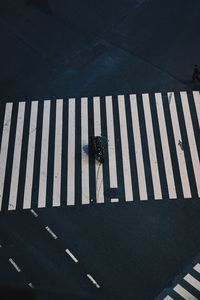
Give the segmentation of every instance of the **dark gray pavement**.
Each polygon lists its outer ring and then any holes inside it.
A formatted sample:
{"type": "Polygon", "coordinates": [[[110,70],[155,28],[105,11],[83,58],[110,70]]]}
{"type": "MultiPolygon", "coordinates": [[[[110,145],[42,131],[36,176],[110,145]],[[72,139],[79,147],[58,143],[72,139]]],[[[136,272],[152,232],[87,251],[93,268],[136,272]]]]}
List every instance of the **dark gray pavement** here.
{"type": "Polygon", "coordinates": [[[41,3],[49,3],[50,11],[46,10],[36,1],[20,1],[15,2],[9,0],[2,1],[0,14],[1,46],[1,75],[0,79],[1,91],[1,98],[6,99],[10,97],[24,99],[44,97],[101,95],[136,92],[188,90],[200,87],[191,84],[191,80],[193,65],[199,62],[199,56],[200,48],[198,36],[199,11],[199,2],[196,0],[191,3],[184,1],[114,1],[88,1],[84,2],[76,0],[67,2],[60,0],[58,5],[56,1],[41,1],[41,3]]]}
{"type": "MultiPolygon", "coordinates": [[[[4,0],[0,2],[0,35],[1,39],[0,62],[0,101],[24,101],[62,97],[94,96],[149,92],[192,90],[199,90],[199,83],[191,83],[193,64],[200,64],[199,19],[200,1],[157,1],[132,1],[128,0],[114,1],[83,1],[79,0],[69,1],[21,1],[4,0]]],[[[0,212],[0,284],[9,288],[29,288],[28,284],[32,282],[36,286],[34,298],[60,299],[65,298],[71,293],[75,299],[116,299],[153,300],[167,287],[171,285],[175,277],[198,256],[200,249],[199,229],[200,225],[200,210],[199,199],[170,201],[139,203],[130,204],[126,203],[107,204],[100,206],[48,208],[35,210],[39,217],[35,218],[29,211],[0,212]],[[64,252],[67,247],[80,259],[76,265],[64,252]],[[102,287],[98,290],[87,277],[87,273],[91,274],[102,287]],[[58,236],[56,240],[46,231],[45,226],[51,227],[58,236]],[[17,271],[10,262],[11,257],[20,266],[21,272],[17,271]]]]}

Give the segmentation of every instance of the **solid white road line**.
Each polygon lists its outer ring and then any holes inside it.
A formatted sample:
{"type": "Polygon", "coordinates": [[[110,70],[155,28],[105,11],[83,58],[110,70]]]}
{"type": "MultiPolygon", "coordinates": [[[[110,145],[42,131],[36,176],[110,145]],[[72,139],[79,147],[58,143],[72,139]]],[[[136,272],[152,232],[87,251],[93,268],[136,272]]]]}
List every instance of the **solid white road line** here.
{"type": "Polygon", "coordinates": [[[179,284],[177,284],[174,288],[173,290],[186,300],[199,300],[195,297],[189,292],[185,289],[179,284]]]}
{"type": "Polygon", "coordinates": [[[7,103],[5,109],[4,121],[3,126],[2,139],[1,143],[0,156],[0,164],[1,168],[0,175],[0,210],[1,212],[3,194],[4,188],[4,184],[6,167],[7,157],[9,140],[10,128],[12,112],[13,103],[7,103]]]}
{"type": "Polygon", "coordinates": [[[175,300],[173,298],[168,295],[169,296],[167,296],[162,300],[175,300]]]}
{"type": "Polygon", "coordinates": [[[69,104],[68,113],[68,160],[67,179],[67,205],[74,205],[75,203],[75,100],[74,98],[70,98],[68,104],[69,104]]]}
{"type": "Polygon", "coordinates": [[[72,253],[69,249],[65,249],[65,252],[70,256],[72,260],[76,263],[78,262],[78,260],[72,253]]]}
{"type": "Polygon", "coordinates": [[[188,274],[184,277],[185,282],[186,281],[195,288],[199,291],[200,291],[200,281],[193,277],[192,275],[188,274]]]}
{"type": "Polygon", "coordinates": [[[138,114],[137,102],[136,95],[132,94],[134,95],[130,95],[131,114],[132,118],[132,122],[134,139],[136,158],[138,180],[139,188],[140,200],[147,200],[147,195],[146,182],[144,166],[143,155],[141,140],[140,130],[138,114]]]}
{"type": "Polygon", "coordinates": [[[23,205],[23,209],[30,209],[31,205],[31,197],[32,189],[33,177],[34,161],[35,149],[35,145],[37,126],[37,119],[38,105],[38,101],[33,101],[31,104],[31,112],[29,130],[28,150],[27,157],[26,173],[25,180],[24,196],[23,205]]]}
{"type": "Polygon", "coordinates": [[[53,185],[53,207],[54,207],[60,206],[60,202],[61,194],[60,196],[61,190],[61,175],[62,155],[62,131],[63,123],[62,125],[63,117],[63,99],[57,99],[56,102],[56,112],[55,131],[55,145],[54,162],[54,166],[53,185]]]}
{"type": "Polygon", "coordinates": [[[180,142],[182,143],[182,139],[180,129],[177,112],[176,106],[174,93],[168,93],[168,99],[170,99],[170,101],[169,105],[172,122],[173,129],[175,142],[176,149],[178,160],[182,185],[183,190],[184,198],[191,198],[191,193],[187,170],[186,165],[184,152],[179,145],[179,141],[180,142]]]}
{"type": "Polygon", "coordinates": [[[88,98],[84,97],[85,98],[81,98],[81,140],[82,166],[81,172],[82,188],[82,204],[89,204],[90,200],[89,187],[89,160],[88,155],[84,150],[84,146],[88,145],[88,98]]]}
{"type": "Polygon", "coordinates": [[[190,111],[188,101],[187,93],[185,92],[181,92],[181,98],[184,116],[186,127],[187,133],[190,149],[193,166],[198,194],[199,198],[200,196],[200,165],[199,160],[197,147],[195,138],[193,126],[190,111]]]}
{"type": "MultiPolygon", "coordinates": [[[[104,201],[104,193],[103,174],[103,165],[99,163],[96,160],[95,164],[96,178],[96,202],[99,203],[103,203],[104,201]]],[[[100,97],[94,97],[93,100],[94,118],[94,135],[97,136],[101,136],[101,124],[100,105],[100,97]]]]}
{"type": "Polygon", "coordinates": [[[172,165],[168,139],[166,125],[163,107],[162,98],[161,93],[156,93],[155,96],[156,105],[158,118],[160,131],[160,135],[161,139],[163,156],[166,174],[167,182],[168,186],[169,198],[172,199],[178,198],[177,197],[175,185],[173,171],[172,165]]]}
{"type": "Polygon", "coordinates": [[[87,276],[91,281],[97,288],[100,288],[100,286],[90,274],[87,274],[87,276]]]}
{"type": "Polygon", "coordinates": [[[51,234],[54,239],[57,239],[59,237],[47,226],[44,228],[51,234]]]}
{"type": "Polygon", "coordinates": [[[12,258],[9,258],[10,263],[12,264],[17,271],[18,272],[22,271],[21,270],[18,266],[14,261],[12,258]]]}
{"type": "Polygon", "coordinates": [[[16,210],[17,198],[18,184],[19,178],[20,160],[21,156],[22,138],[23,134],[24,118],[25,106],[25,102],[19,102],[18,110],[17,123],[15,139],[14,153],[13,158],[13,162],[11,179],[10,192],[9,199],[8,210],[16,210]]]}
{"type": "Polygon", "coordinates": [[[200,264],[198,263],[192,268],[199,273],[200,273],[200,264]]]}
{"type": "Polygon", "coordinates": [[[112,97],[110,96],[106,96],[105,99],[106,105],[106,109],[107,127],[108,143],[108,147],[109,167],[109,172],[110,184],[110,188],[118,188],[117,176],[116,157],[115,142],[114,127],[113,112],[112,97]]]}
{"type": "Polygon", "coordinates": [[[196,111],[198,119],[199,126],[200,128],[200,93],[198,91],[194,91],[193,94],[193,96],[196,108],[196,111]]]}
{"type": "Polygon", "coordinates": [[[149,98],[148,94],[144,94],[142,95],[144,111],[147,136],[149,152],[151,169],[153,185],[155,199],[162,199],[162,195],[160,183],[160,179],[159,174],[157,157],[156,150],[154,134],[152,122],[151,112],[150,107],[149,98]]]}
{"type": "Polygon", "coordinates": [[[125,196],[125,200],[128,201],[133,201],[133,195],[132,182],[131,177],[132,179],[131,173],[130,162],[129,147],[127,129],[126,113],[125,106],[125,99],[123,95],[119,95],[118,98],[119,115],[120,127],[121,140],[122,148],[123,171],[124,176],[125,196]]]}
{"type": "Polygon", "coordinates": [[[46,196],[47,176],[48,157],[49,137],[49,132],[50,112],[50,107],[51,103],[50,100],[45,100],[44,103],[43,119],[42,134],[41,154],[40,161],[40,166],[39,185],[38,204],[39,209],[40,208],[45,207],[46,203],[46,196]]]}

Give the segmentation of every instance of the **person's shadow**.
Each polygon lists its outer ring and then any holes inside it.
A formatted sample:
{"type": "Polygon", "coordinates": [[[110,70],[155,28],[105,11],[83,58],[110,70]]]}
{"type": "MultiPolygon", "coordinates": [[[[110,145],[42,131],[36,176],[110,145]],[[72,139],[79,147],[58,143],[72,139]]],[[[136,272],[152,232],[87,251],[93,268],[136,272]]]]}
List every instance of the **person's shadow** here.
{"type": "Polygon", "coordinates": [[[89,149],[88,144],[87,144],[83,146],[83,150],[85,154],[89,155],[89,149]]]}

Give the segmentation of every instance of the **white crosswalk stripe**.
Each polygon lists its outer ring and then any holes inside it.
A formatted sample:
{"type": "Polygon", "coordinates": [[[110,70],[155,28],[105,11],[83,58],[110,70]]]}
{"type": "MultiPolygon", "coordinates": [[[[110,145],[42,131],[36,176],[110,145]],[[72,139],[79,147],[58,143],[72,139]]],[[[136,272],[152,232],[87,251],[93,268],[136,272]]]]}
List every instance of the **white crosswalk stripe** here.
{"type": "Polygon", "coordinates": [[[38,206],[39,208],[45,207],[46,201],[46,193],[47,177],[48,157],[49,133],[50,113],[50,103],[52,103],[48,100],[45,100],[44,103],[43,119],[42,134],[41,156],[40,172],[39,181],[39,187],[38,206]]]}
{"type": "Polygon", "coordinates": [[[165,94],[160,93],[136,95],[137,94],[86,98],[88,97],[64,99],[37,101],[32,101],[29,107],[26,102],[12,103],[6,103],[2,121],[0,157],[0,209],[14,210],[18,208],[29,209],[33,207],[43,208],[49,206],[54,206],[84,204],[109,202],[155,200],[200,197],[200,185],[199,142],[196,138],[199,136],[200,96],[199,92],[183,92],[177,93],[172,92],[165,94]],[[88,157],[88,142],[91,135],[101,135],[107,137],[108,143],[104,164],[99,164],[88,157]],[[28,117],[24,114],[29,111],[28,117]]]}
{"type": "Polygon", "coordinates": [[[57,99],[56,103],[56,107],[55,136],[55,146],[54,163],[54,167],[53,186],[53,206],[60,206],[60,202],[61,194],[60,196],[61,188],[61,173],[62,153],[62,121],[63,107],[63,103],[62,99],[57,99]]]}
{"type": "Polygon", "coordinates": [[[156,151],[154,134],[152,122],[152,118],[150,108],[149,98],[148,94],[143,94],[143,102],[145,118],[145,122],[146,126],[148,143],[149,147],[149,151],[151,168],[153,184],[155,199],[161,199],[162,197],[160,184],[160,180],[158,168],[158,164],[156,151]]]}
{"type": "Polygon", "coordinates": [[[74,205],[75,203],[75,133],[76,135],[75,128],[75,116],[76,118],[75,111],[75,100],[76,99],[73,98],[69,99],[68,122],[68,160],[67,179],[67,205],[74,205]]]}
{"type": "Polygon", "coordinates": [[[82,140],[82,185],[82,204],[88,204],[89,202],[89,163],[88,154],[83,151],[83,147],[86,145],[88,145],[88,121],[87,123],[88,117],[88,99],[86,98],[82,98],[81,101],[81,120],[82,140]]]}

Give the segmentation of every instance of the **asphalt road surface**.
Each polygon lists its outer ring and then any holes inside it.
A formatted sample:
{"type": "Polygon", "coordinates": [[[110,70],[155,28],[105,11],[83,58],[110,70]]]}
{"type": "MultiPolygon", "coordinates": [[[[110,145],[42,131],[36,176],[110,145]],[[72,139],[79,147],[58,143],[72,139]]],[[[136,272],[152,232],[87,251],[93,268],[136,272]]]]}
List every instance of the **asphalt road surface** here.
{"type": "Polygon", "coordinates": [[[200,220],[199,216],[200,208],[199,201],[200,189],[199,172],[200,142],[199,138],[200,106],[199,82],[192,82],[193,65],[199,63],[200,44],[199,39],[199,1],[132,1],[128,0],[114,1],[51,1],[23,0],[15,1],[1,1],[0,18],[1,53],[0,58],[0,218],[0,287],[5,299],[20,297],[38,299],[128,299],[141,300],[200,299],[199,236],[200,220]],[[88,138],[93,135],[102,135],[108,138],[104,165],[100,165],[87,155],[88,138]]]}

